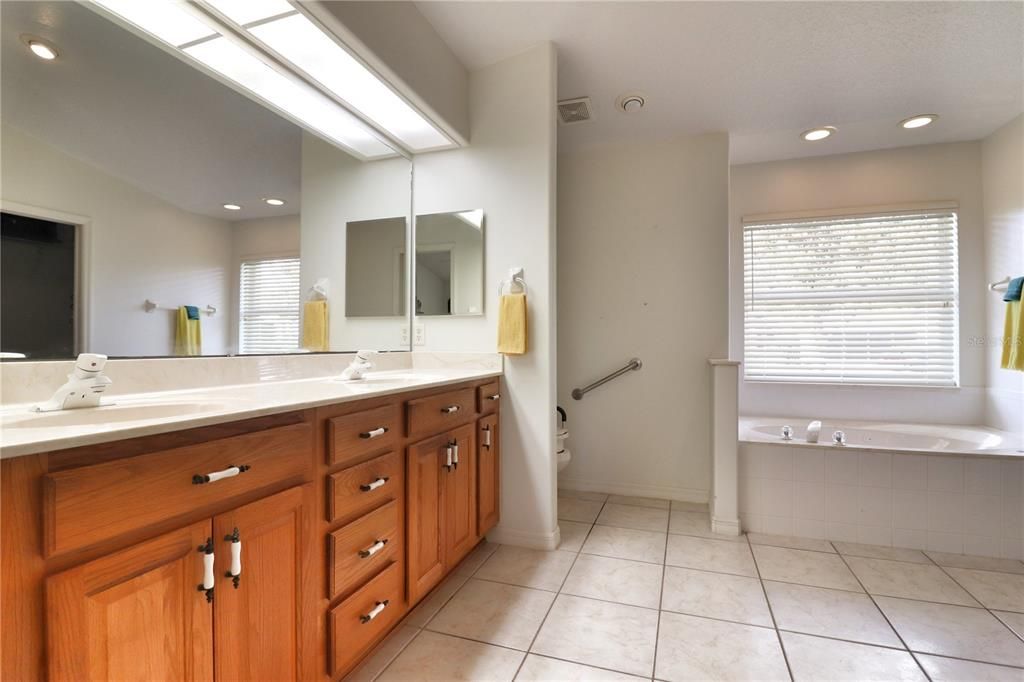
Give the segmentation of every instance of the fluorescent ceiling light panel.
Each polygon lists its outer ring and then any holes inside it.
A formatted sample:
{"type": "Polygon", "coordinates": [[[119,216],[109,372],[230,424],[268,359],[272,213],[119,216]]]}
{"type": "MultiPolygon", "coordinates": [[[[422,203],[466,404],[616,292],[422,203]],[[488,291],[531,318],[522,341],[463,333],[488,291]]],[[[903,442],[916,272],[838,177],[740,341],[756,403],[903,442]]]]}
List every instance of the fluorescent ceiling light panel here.
{"type": "Polygon", "coordinates": [[[287,0],[206,0],[207,4],[214,8],[222,14],[236,23],[242,25],[290,12],[297,11],[287,0]]]}
{"type": "Polygon", "coordinates": [[[265,102],[287,113],[300,122],[307,125],[327,138],[368,158],[395,155],[394,151],[374,135],[367,125],[335,102],[308,86],[275,70],[245,49],[222,37],[187,47],[183,51],[211,69],[256,95],[265,102]]]}
{"type": "Polygon", "coordinates": [[[330,36],[302,14],[296,14],[250,28],[249,32],[286,60],[300,69],[412,150],[418,151],[451,145],[451,141],[330,36]]]}
{"type": "Polygon", "coordinates": [[[93,0],[94,4],[104,8],[136,26],[143,31],[152,35],[175,47],[197,40],[217,35],[217,31],[203,21],[181,0],[93,0]]]}

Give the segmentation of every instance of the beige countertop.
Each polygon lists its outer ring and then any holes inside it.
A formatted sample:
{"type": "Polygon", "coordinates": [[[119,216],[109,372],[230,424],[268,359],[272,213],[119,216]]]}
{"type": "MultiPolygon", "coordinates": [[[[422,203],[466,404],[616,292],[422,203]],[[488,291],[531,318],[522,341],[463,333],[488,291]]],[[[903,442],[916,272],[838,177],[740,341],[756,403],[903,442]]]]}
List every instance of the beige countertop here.
{"type": "Polygon", "coordinates": [[[367,373],[365,380],[343,382],[335,376],[119,395],[106,398],[100,407],[41,413],[31,412],[32,403],[7,404],[0,408],[0,459],[206,426],[273,414],[442,386],[502,375],[501,369],[474,367],[392,370],[367,373]]]}

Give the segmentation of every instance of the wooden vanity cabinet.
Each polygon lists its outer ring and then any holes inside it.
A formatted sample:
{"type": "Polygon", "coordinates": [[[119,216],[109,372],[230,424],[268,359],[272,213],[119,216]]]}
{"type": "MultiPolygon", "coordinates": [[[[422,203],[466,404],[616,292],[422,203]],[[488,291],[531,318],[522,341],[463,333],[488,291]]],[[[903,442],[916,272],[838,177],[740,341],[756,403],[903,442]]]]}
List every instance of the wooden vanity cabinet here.
{"type": "Polygon", "coordinates": [[[477,426],[478,457],[477,464],[477,533],[482,537],[497,524],[500,514],[500,438],[498,413],[492,413],[478,419],[477,426]]]}

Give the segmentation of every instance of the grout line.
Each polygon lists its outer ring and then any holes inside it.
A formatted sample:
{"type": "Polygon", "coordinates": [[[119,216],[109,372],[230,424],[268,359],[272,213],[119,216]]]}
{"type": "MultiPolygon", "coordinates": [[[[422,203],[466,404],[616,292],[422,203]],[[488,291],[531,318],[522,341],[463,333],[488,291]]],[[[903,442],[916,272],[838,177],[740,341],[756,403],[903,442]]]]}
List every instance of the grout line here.
{"type": "Polygon", "coordinates": [[[748,536],[745,536],[746,544],[752,558],[760,587],[772,621],[772,626],[775,632],[784,660],[789,675],[791,680],[795,679],[793,675],[792,668],[788,659],[788,655],[774,613],[771,603],[768,597],[767,593],[757,560],[748,536]]]}
{"type": "MultiPolygon", "coordinates": [[[[1012,635],[1024,642],[1024,634],[1019,634],[1012,628],[995,614],[992,609],[982,602],[980,598],[976,597],[971,591],[957,580],[955,576],[949,573],[946,568],[940,565],[928,555],[926,555],[942,572],[979,604],[981,608],[988,612],[990,616],[1006,628],[1012,635]]],[[[964,569],[967,570],[976,570],[974,569],[964,569]]],[[[989,571],[995,573],[994,571],[989,571]]]]}
{"type": "Polygon", "coordinates": [[[660,630],[663,608],[665,581],[667,570],[667,555],[669,531],[671,524],[671,501],[670,506],[669,517],[666,524],[666,540],[663,552],[660,587],[658,603],[658,615],[654,643],[654,655],[652,660],[651,675],[652,680],[656,674],[658,655],[658,643],[660,639],[660,630]]]}

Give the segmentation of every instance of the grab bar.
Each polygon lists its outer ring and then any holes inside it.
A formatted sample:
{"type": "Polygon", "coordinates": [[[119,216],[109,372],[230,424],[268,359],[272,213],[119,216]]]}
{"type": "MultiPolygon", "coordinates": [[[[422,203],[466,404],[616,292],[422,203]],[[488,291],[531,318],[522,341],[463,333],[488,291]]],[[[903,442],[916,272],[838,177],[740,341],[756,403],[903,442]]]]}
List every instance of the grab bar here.
{"type": "Polygon", "coordinates": [[[625,366],[590,384],[582,388],[576,388],[570,393],[575,400],[581,400],[585,394],[610,381],[628,372],[641,369],[642,363],[639,358],[632,358],[625,366]]]}

